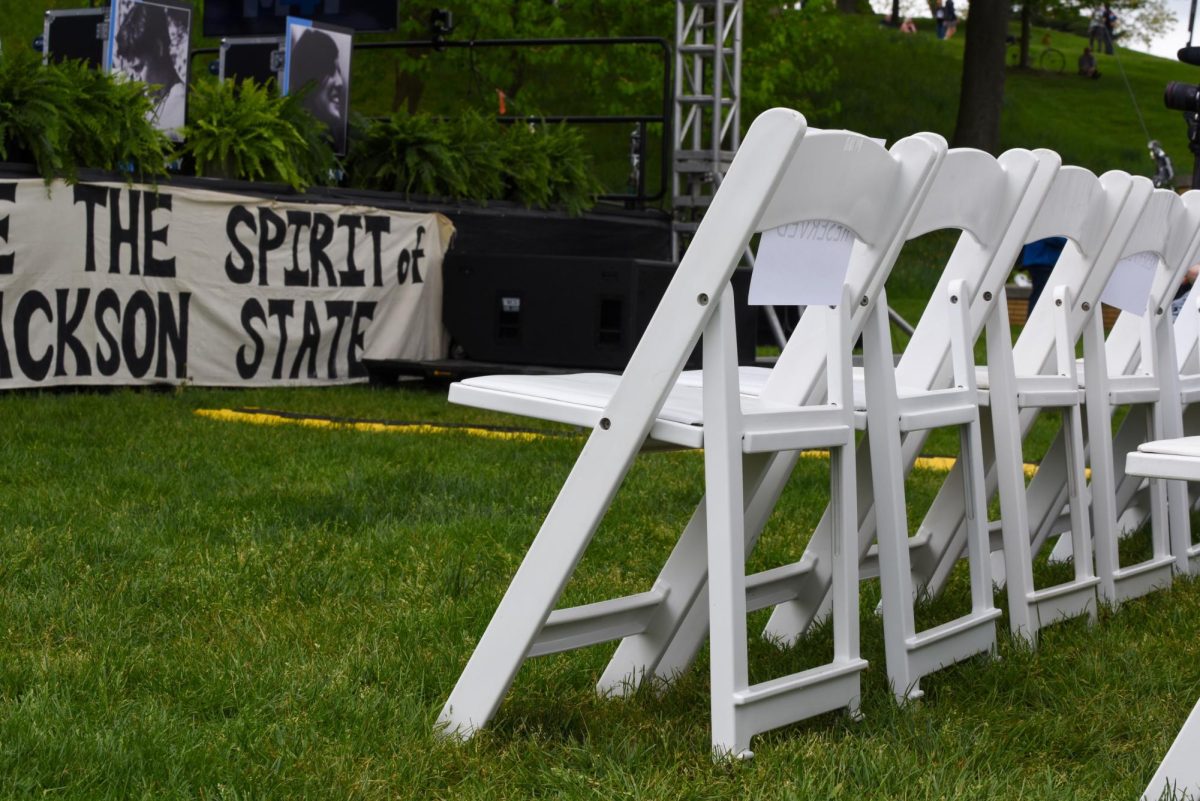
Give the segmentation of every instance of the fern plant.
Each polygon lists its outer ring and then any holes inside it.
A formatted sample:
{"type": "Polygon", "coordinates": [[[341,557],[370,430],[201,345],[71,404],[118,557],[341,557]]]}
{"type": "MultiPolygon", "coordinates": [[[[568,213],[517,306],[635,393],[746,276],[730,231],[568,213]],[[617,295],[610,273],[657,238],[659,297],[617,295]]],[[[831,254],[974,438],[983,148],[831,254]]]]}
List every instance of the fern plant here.
{"type": "Polygon", "coordinates": [[[500,124],[472,111],[451,120],[440,120],[424,115],[396,114],[383,120],[359,121],[362,131],[353,143],[347,165],[353,186],[422,196],[472,200],[515,199],[529,206],[545,208],[557,206],[577,214],[590,207],[602,189],[578,131],[563,125],[500,124]]]}
{"type": "Polygon", "coordinates": [[[284,182],[299,191],[323,179],[335,165],[329,145],[320,146],[314,141],[321,136],[320,129],[297,121],[296,99],[275,96],[269,87],[248,80],[236,85],[231,81],[198,83],[192,87],[188,123],[183,132],[184,142],[180,153],[193,157],[198,175],[253,180],[275,180],[284,182]]]}
{"type": "Polygon", "coordinates": [[[447,126],[425,115],[396,114],[379,121],[358,121],[361,132],[351,146],[347,166],[356,187],[432,197],[457,198],[470,197],[471,189],[468,168],[447,126]]]}
{"type": "Polygon", "coordinates": [[[165,175],[167,163],[173,159],[174,143],[150,122],[153,106],[142,83],[108,75],[89,68],[83,62],[68,62],[58,67],[67,83],[77,91],[70,113],[64,115],[67,131],[65,154],[72,163],[101,169],[122,171],[139,180],[165,175]]]}
{"type": "Polygon", "coordinates": [[[0,159],[15,158],[31,161],[47,182],[58,176],[74,177],[75,164],[66,157],[65,146],[68,136],[63,112],[71,108],[76,95],[58,70],[45,69],[31,52],[18,50],[0,52],[0,159]]]}
{"type": "Polygon", "coordinates": [[[592,159],[586,152],[582,135],[575,129],[563,124],[514,123],[507,129],[502,141],[502,166],[512,197],[528,206],[543,207],[560,206],[575,215],[593,206],[595,196],[603,189],[592,168],[592,159]]]}
{"type": "Polygon", "coordinates": [[[164,174],[173,149],[170,141],[149,122],[151,106],[142,83],[114,77],[88,68],[79,61],[44,66],[29,51],[18,51],[0,54],[0,158],[29,159],[47,182],[57,178],[74,181],[79,167],[126,171],[140,178],[164,174]]]}

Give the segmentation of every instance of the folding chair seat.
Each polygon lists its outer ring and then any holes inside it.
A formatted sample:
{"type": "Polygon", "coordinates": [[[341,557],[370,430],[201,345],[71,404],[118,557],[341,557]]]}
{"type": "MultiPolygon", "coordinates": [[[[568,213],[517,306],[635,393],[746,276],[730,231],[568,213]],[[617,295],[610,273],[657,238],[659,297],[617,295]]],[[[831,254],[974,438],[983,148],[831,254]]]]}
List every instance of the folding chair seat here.
{"type": "MultiPolygon", "coordinates": [[[[870,422],[858,456],[859,550],[882,583],[888,678],[899,700],[919,697],[922,676],[967,657],[994,651],[996,610],[992,599],[980,421],[974,378],[973,347],[1027,231],[1060,167],[1058,156],[1048,151],[1010,151],[997,160],[977,150],[950,150],[908,236],[912,238],[940,228],[957,228],[964,231],[898,365],[894,365],[885,302],[868,319],[863,371],[855,371],[855,404],[870,422]],[[972,607],[969,613],[927,631],[916,631],[910,550],[924,546],[924,536],[909,538],[904,483],[932,429],[944,426],[959,426],[962,461],[968,465],[962,495],[970,513],[969,539],[972,607]],[[877,550],[867,550],[878,539],[877,550]]],[[[831,578],[820,557],[822,543],[828,541],[832,515],[826,512],[800,564],[809,566],[800,595],[776,609],[765,633],[773,639],[791,643],[819,616],[824,613],[831,578]]],[[[741,391],[753,397],[761,392],[767,370],[743,367],[741,391]]],[[[697,383],[698,373],[685,374],[685,382],[697,383]]],[[[804,340],[795,334],[791,341],[801,347],[804,340]]],[[[693,624],[683,631],[700,632],[693,624]]]]}
{"type": "Polygon", "coordinates": [[[1128,453],[1126,457],[1126,472],[1130,475],[1184,481],[1200,481],[1200,436],[1188,436],[1177,438],[1146,442],[1139,445],[1136,451],[1128,453]]]}
{"type": "MultiPolygon", "coordinates": [[[[1034,643],[1040,627],[1061,618],[1084,614],[1095,620],[1098,578],[1092,566],[1091,529],[1084,469],[1083,398],[1075,356],[1075,348],[1128,241],[1139,226],[1150,222],[1142,217],[1153,190],[1148,180],[1117,172],[1107,173],[1099,179],[1081,168],[1063,168],[1027,237],[1030,241],[1060,234],[1070,239],[1050,278],[1044,301],[1036,307],[1014,346],[1002,298],[987,326],[988,368],[980,371],[981,401],[987,403],[994,443],[994,462],[988,466],[990,491],[993,472],[1000,494],[1003,562],[1012,632],[1034,643]],[[1033,584],[1032,561],[1065,503],[1068,507],[1074,560],[1074,578],[1041,590],[1033,584]],[[1022,443],[1041,411],[1058,411],[1063,417],[1062,430],[1027,490],[1024,476],[1022,443]]],[[[922,525],[942,535],[931,540],[941,544],[918,569],[932,594],[940,592],[963,547],[959,531],[966,516],[957,492],[957,466],[941,489],[922,525]]]]}
{"type": "MultiPolygon", "coordinates": [[[[857,618],[857,561],[852,558],[855,520],[853,423],[849,371],[855,320],[861,320],[884,279],[946,146],[934,135],[910,137],[889,150],[850,132],[808,132],[799,113],[778,109],[763,114],[751,128],[622,377],[472,379],[452,386],[451,400],[594,426],[586,445],[438,718],[444,730],[467,738],[492,717],[524,659],[606,641],[670,638],[661,628],[677,606],[688,607],[712,566],[709,604],[714,754],[746,755],[752,734],[839,707],[856,712],[860,694],[857,618]],[[831,450],[831,491],[844,521],[834,553],[834,656],[829,664],[759,684],[748,683],[745,612],[772,603],[790,583],[787,569],[746,578],[744,486],[754,489],[780,455],[818,446],[831,450]],[[766,391],[760,400],[743,402],[738,394],[730,278],[753,232],[813,219],[830,220],[851,229],[857,236],[845,285],[854,302],[818,313],[800,400],[766,391]],[[646,593],[563,610],[553,608],[639,449],[647,446],[704,447],[706,496],[654,586],[646,593]],[[672,389],[685,361],[703,330],[704,389],[672,389]]],[[[598,685],[602,692],[626,688],[607,672],[598,685]]]]}

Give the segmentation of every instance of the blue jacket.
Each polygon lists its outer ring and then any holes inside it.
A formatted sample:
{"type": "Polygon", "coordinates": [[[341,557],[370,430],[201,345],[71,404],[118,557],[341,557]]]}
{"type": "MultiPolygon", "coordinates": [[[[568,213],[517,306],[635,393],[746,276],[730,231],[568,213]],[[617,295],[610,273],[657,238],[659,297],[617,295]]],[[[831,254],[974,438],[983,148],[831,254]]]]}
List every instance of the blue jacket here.
{"type": "Polygon", "coordinates": [[[1066,243],[1066,237],[1047,237],[1024,245],[1021,258],[1023,267],[1047,265],[1051,266],[1056,263],[1066,243]]]}

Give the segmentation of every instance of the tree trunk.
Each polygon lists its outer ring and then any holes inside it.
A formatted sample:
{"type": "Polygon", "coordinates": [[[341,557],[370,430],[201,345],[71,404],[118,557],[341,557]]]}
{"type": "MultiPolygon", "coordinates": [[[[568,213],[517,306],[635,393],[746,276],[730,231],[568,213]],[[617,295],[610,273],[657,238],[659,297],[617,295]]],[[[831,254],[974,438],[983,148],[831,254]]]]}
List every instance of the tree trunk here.
{"type": "Polygon", "coordinates": [[[994,0],[972,3],[967,23],[959,104],[953,143],[955,147],[975,147],[995,154],[999,146],[1001,115],[1004,93],[1006,41],[1008,16],[1008,3],[994,0]]]}
{"type": "Polygon", "coordinates": [[[837,6],[839,11],[843,13],[858,13],[858,0],[837,0],[837,6]]]}
{"type": "Polygon", "coordinates": [[[1021,5],[1020,24],[1020,59],[1019,63],[1021,68],[1028,69],[1030,65],[1031,21],[1033,10],[1034,0],[1027,0],[1021,5]]]}
{"type": "Polygon", "coordinates": [[[900,10],[900,0],[892,0],[892,6],[891,15],[893,26],[899,26],[902,21],[900,10]]]}

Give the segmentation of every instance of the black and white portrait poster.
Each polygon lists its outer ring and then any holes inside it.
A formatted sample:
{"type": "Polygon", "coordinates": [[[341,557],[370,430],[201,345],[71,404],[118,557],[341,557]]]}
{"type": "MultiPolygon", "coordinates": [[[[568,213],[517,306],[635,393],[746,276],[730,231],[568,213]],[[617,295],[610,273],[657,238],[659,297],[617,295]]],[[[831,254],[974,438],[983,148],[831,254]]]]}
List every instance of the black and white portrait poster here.
{"type": "Polygon", "coordinates": [[[336,154],[345,154],[348,136],[350,63],[353,31],[289,16],[287,23],[283,94],[303,93],[303,103],[316,118],[328,127],[336,154]]]}
{"type": "Polygon", "coordinates": [[[186,118],[188,50],[192,20],[192,10],[189,4],[180,0],[113,0],[109,40],[106,56],[107,70],[146,83],[153,107],[152,119],[156,127],[177,140],[186,118]]]}

